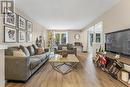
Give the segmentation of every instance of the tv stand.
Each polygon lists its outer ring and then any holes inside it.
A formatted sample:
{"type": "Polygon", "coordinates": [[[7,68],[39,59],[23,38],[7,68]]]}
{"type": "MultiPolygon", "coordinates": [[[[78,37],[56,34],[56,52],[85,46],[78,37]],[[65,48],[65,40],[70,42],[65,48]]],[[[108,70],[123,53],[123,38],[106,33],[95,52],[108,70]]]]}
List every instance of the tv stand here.
{"type": "MultiPolygon", "coordinates": [[[[121,82],[127,86],[128,86],[128,82],[123,81],[122,78],[122,72],[124,72],[128,73],[129,77],[128,78],[130,82],[130,70],[127,70],[124,68],[124,65],[127,65],[129,68],[130,69],[130,56],[128,56],[120,55],[120,58],[115,58],[116,54],[117,53],[107,52],[106,51],[106,55],[105,53],[107,60],[113,61],[117,61],[123,65],[123,68],[119,70],[117,77],[117,80],[121,81],[121,82]]],[[[96,56],[97,54],[99,56],[99,60],[101,60],[101,56],[104,55],[103,52],[96,52],[96,56]]],[[[109,69],[108,70],[110,74],[109,68],[110,70],[110,67],[114,66],[113,65],[113,63],[111,63],[107,65],[109,66],[105,68],[109,69]]],[[[97,62],[99,63],[101,62],[97,62]]],[[[102,64],[98,64],[100,65],[102,64]]],[[[127,67],[127,69],[128,69],[128,68],[127,67]]],[[[129,85],[130,85],[130,84],[129,83],[129,85]]]]}

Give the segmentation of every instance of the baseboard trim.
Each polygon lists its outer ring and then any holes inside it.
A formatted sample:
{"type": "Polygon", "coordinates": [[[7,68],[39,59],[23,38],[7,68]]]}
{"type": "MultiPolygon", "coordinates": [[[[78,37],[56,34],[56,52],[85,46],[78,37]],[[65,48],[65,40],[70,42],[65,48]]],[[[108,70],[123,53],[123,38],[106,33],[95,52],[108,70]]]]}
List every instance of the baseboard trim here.
{"type": "Polygon", "coordinates": [[[0,81],[0,87],[5,87],[5,82],[7,81],[0,81]]]}

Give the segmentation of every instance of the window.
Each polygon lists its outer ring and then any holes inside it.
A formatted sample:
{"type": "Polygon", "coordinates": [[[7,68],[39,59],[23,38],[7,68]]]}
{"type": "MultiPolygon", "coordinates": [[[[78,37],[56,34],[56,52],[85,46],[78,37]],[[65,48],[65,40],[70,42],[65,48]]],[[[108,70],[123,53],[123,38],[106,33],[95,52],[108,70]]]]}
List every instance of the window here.
{"type": "Polygon", "coordinates": [[[55,32],[55,34],[54,35],[56,36],[54,36],[56,41],[57,46],[59,44],[67,44],[68,42],[68,32],[55,32]]]}
{"type": "Polygon", "coordinates": [[[102,43],[103,41],[103,36],[102,38],[103,34],[103,22],[100,22],[96,24],[95,27],[95,42],[98,43],[102,43]]]}
{"type": "Polygon", "coordinates": [[[58,33],[56,34],[55,35],[56,44],[60,44],[60,34],[58,33]]]}
{"type": "Polygon", "coordinates": [[[88,29],[88,46],[91,47],[93,46],[93,42],[95,45],[95,43],[99,44],[103,44],[104,43],[104,39],[103,26],[103,22],[102,21],[98,23],[88,29]]]}
{"type": "Polygon", "coordinates": [[[96,43],[100,43],[101,41],[101,34],[100,33],[96,33],[96,43]]]}

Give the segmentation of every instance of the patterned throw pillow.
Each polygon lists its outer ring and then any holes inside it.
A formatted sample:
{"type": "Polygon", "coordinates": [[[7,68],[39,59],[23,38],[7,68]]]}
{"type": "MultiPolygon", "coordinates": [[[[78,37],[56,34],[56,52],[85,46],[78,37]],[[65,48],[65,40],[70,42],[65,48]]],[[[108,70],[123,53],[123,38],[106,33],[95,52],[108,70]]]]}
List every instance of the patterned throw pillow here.
{"type": "Polygon", "coordinates": [[[34,50],[33,46],[28,46],[27,49],[29,50],[30,56],[33,56],[35,54],[35,50],[34,50]]]}
{"type": "Polygon", "coordinates": [[[25,53],[20,49],[21,50],[13,51],[13,56],[16,57],[26,57],[25,53]]]}
{"type": "Polygon", "coordinates": [[[35,54],[39,55],[43,53],[44,53],[44,49],[41,47],[37,49],[37,53],[35,54]]]}

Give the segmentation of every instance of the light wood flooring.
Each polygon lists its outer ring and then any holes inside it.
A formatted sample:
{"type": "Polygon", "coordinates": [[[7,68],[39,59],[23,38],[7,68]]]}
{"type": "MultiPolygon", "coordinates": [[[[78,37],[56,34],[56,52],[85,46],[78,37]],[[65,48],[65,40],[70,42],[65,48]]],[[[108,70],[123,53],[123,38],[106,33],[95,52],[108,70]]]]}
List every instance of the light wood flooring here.
{"type": "Polygon", "coordinates": [[[77,69],[75,69],[71,72],[65,75],[63,75],[54,70],[53,69],[48,62],[45,66],[44,66],[36,73],[31,78],[31,79],[27,81],[29,82],[23,83],[16,83],[10,82],[6,83],[6,87],[127,87],[120,82],[112,78],[112,77],[94,66],[92,61],[91,54],[80,53],[78,56],[79,60],[80,60],[80,64],[77,67],[77,69]]]}

